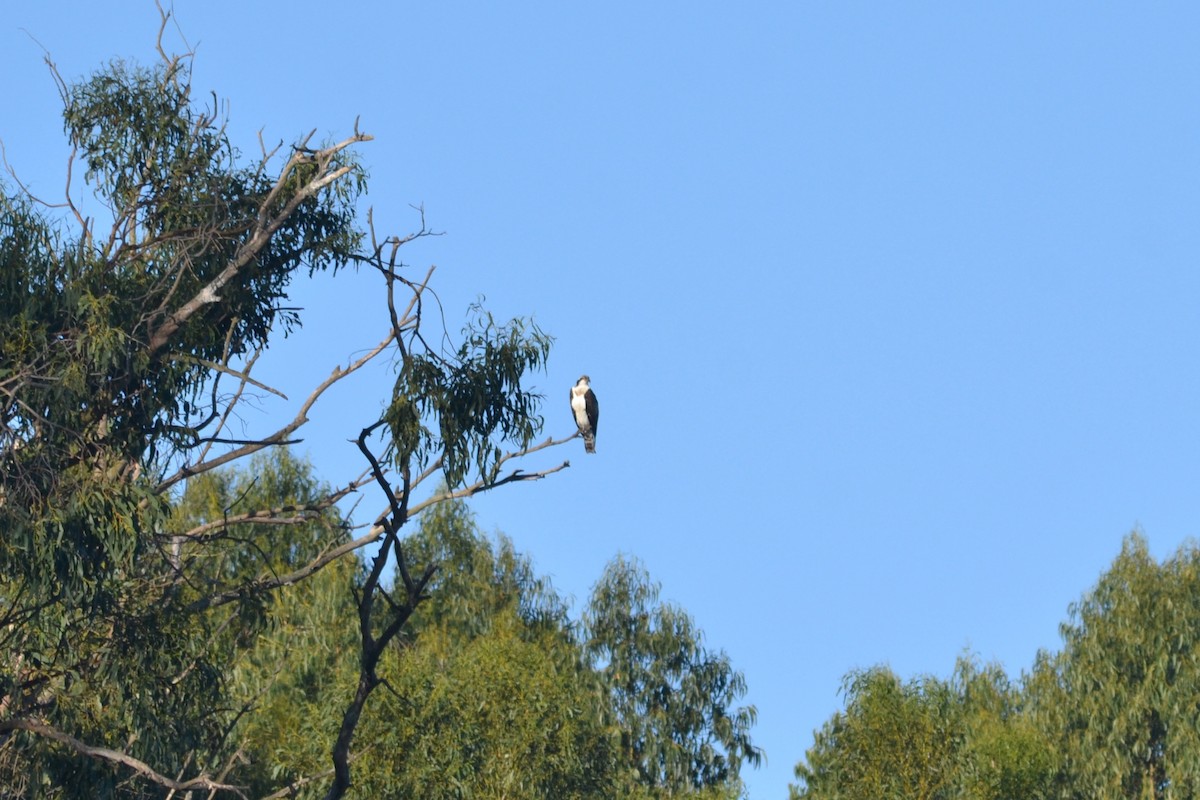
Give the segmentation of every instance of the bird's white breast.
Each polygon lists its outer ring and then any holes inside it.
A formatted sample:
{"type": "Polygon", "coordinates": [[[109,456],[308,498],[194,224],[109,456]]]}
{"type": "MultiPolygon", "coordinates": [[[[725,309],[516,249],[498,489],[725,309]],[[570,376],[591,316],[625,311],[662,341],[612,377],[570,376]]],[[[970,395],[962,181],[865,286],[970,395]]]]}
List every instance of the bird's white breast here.
{"type": "Polygon", "coordinates": [[[572,388],[571,405],[577,424],[581,426],[588,426],[589,423],[587,415],[585,394],[589,387],[586,385],[577,385],[572,388]]]}

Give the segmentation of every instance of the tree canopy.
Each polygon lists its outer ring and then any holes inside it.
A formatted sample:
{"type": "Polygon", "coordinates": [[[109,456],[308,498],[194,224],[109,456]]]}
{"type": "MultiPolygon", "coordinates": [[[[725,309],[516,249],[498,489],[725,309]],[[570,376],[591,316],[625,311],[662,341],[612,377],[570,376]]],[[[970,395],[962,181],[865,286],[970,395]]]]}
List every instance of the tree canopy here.
{"type": "Polygon", "coordinates": [[[884,667],[850,674],[845,689],[846,707],[825,724],[795,771],[800,783],[792,787],[792,798],[1053,798],[1057,800],[1164,800],[1194,797],[1200,790],[1200,747],[1195,720],[1200,701],[1200,547],[1191,542],[1159,564],[1150,555],[1145,538],[1134,532],[1094,588],[1073,606],[1062,628],[1063,646],[1057,653],[1042,652],[1017,684],[1010,682],[998,665],[978,669],[970,659],[961,660],[951,681],[930,677],[904,682],[884,667]]]}
{"type": "MultiPolygon", "coordinates": [[[[579,798],[583,799],[687,797],[696,800],[729,800],[742,795],[737,769],[709,750],[727,734],[711,724],[730,697],[718,688],[743,682],[722,656],[703,656],[702,633],[688,619],[685,639],[663,637],[657,647],[637,653],[644,673],[672,677],[652,688],[660,703],[635,709],[626,702],[626,686],[595,666],[589,651],[602,647],[599,633],[571,619],[569,605],[506,536],[485,537],[462,500],[429,507],[403,543],[415,569],[434,562],[440,566],[427,588],[429,596],[377,663],[382,689],[359,721],[352,796],[579,798]],[[693,769],[706,769],[673,782],[648,771],[624,745],[632,728],[693,769]],[[677,687],[678,673],[715,660],[728,675],[725,683],[690,681],[687,696],[677,687]],[[673,728],[655,720],[669,706],[678,719],[673,728]],[[706,721],[687,713],[687,702],[708,713],[706,721]],[[694,664],[680,666],[681,651],[694,664]],[[710,762],[727,764],[719,775],[710,762]]],[[[248,620],[231,629],[230,636],[252,635],[224,675],[230,701],[253,710],[237,721],[242,760],[237,773],[252,796],[268,796],[280,786],[291,786],[298,797],[320,797],[323,787],[305,778],[320,773],[329,740],[341,725],[340,706],[352,699],[358,679],[353,590],[365,564],[346,558],[301,583],[282,588],[248,620]]],[[[323,491],[306,463],[284,449],[253,459],[247,470],[216,471],[191,482],[176,512],[195,522],[239,502],[300,504],[323,491]]],[[[636,589],[652,616],[667,613],[648,599],[658,591],[642,568],[620,557],[608,566],[584,615],[594,620],[612,612],[596,604],[615,575],[636,589]]],[[[240,562],[255,571],[264,559],[288,569],[287,560],[307,557],[293,548],[255,547],[249,538],[228,545],[246,557],[245,562],[217,557],[222,567],[240,562]]],[[[331,547],[341,528],[318,519],[302,529],[301,546],[331,547]]],[[[738,731],[742,744],[756,754],[747,729],[738,731]]],[[[643,640],[627,650],[647,647],[643,640]]]]}
{"type": "Polygon", "coordinates": [[[1107,573],[1071,610],[1069,620],[1061,626],[1064,646],[1057,654],[1041,654],[1029,679],[1030,704],[1037,724],[1056,734],[1052,739],[1061,766],[1057,784],[1058,797],[1071,798],[1193,798],[1200,790],[1200,731],[1195,723],[1200,705],[1200,546],[1188,543],[1160,564],[1150,556],[1146,540],[1139,535],[1130,535],[1107,573]]]}
{"type": "Polygon", "coordinates": [[[702,634],[685,610],[659,601],[660,588],[640,563],[619,557],[610,563],[594,589],[584,620],[586,629],[585,648],[589,661],[600,670],[612,699],[611,714],[619,735],[621,764],[627,772],[623,782],[628,789],[635,786],[660,791],[667,795],[737,783],[742,761],[757,765],[763,757],[748,736],[757,716],[754,706],[732,707],[747,692],[743,675],[733,669],[725,653],[704,648],[702,634]]]}
{"type": "Polygon", "coordinates": [[[424,331],[422,309],[433,271],[413,272],[398,259],[402,246],[429,231],[386,237],[360,225],[359,200],[367,184],[357,150],[372,138],[357,128],[340,140],[315,144],[310,136],[247,159],[230,138],[215,95],[198,101],[191,85],[191,56],[168,54],[160,40],[158,61],[149,66],[114,62],[80,81],[59,80],[66,136],[97,215],[86,217],[77,190],[55,205],[30,195],[19,182],[0,184],[0,621],[0,781],[13,796],[147,796],[198,790],[245,794],[238,782],[248,751],[246,719],[273,690],[246,665],[272,654],[255,643],[292,625],[280,612],[316,603],[354,637],[337,645],[357,651],[350,690],[327,698],[341,706],[333,730],[322,729],[325,766],[295,778],[339,798],[349,787],[354,736],[369,699],[380,685],[379,663],[427,595],[437,564],[410,571],[402,533],[413,514],[445,500],[549,475],[567,465],[529,473],[516,467],[523,455],[561,442],[533,443],[541,429],[540,398],[522,379],[545,364],[552,340],[530,320],[495,321],[484,309],[474,309],[460,342],[424,331]],[[232,429],[248,397],[276,392],[251,374],[272,343],[303,321],[287,301],[291,285],[317,272],[341,273],[350,267],[380,279],[379,338],[354,360],[335,366],[275,431],[248,437],[232,429]],[[214,472],[293,442],[327,389],[381,356],[396,364],[394,391],[379,418],[361,420],[353,431],[363,458],[361,471],[330,487],[284,457],[269,476],[214,472]],[[384,507],[364,523],[342,517],[338,502],[372,486],[384,507]],[[351,605],[336,607],[333,586],[341,586],[351,605]]]}

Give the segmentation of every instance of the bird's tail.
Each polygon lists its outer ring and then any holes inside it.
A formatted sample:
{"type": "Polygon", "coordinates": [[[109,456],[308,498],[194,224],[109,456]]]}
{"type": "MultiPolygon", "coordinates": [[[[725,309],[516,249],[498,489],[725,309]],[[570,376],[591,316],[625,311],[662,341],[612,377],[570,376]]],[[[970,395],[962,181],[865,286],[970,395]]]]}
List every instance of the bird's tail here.
{"type": "Polygon", "coordinates": [[[584,444],[586,453],[595,454],[595,438],[594,434],[584,434],[584,444]]]}

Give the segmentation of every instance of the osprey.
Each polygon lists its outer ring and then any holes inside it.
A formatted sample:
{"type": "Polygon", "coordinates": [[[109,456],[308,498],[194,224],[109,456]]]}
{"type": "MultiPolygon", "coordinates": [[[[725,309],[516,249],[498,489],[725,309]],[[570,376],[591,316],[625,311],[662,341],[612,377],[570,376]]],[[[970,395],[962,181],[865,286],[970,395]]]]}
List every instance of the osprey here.
{"type": "Polygon", "coordinates": [[[598,422],[598,403],[595,395],[591,389],[588,376],[584,375],[577,382],[571,390],[571,407],[579,432],[584,437],[585,453],[595,453],[595,438],[598,422]]]}

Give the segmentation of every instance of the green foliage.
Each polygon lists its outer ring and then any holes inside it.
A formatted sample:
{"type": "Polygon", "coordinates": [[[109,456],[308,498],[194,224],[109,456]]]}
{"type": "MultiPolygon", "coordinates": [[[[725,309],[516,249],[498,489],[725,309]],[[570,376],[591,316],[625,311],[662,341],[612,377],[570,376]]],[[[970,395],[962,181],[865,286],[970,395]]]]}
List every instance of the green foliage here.
{"type": "MultiPolygon", "coordinates": [[[[196,615],[181,613],[181,605],[213,582],[250,580],[303,563],[318,549],[345,538],[334,513],[326,510],[280,537],[280,526],[248,526],[214,531],[203,546],[191,540],[177,552],[176,565],[193,579],[183,587],[172,581],[156,557],[134,565],[126,580],[107,582],[108,599],[84,609],[64,609],[54,636],[39,640],[40,626],[25,624],[12,652],[20,653],[27,687],[21,701],[92,745],[131,750],[139,758],[173,774],[187,769],[188,753],[223,754],[231,749],[230,726],[261,693],[272,697],[270,681],[247,681],[246,664],[257,662],[263,675],[291,677],[280,669],[293,658],[289,643],[271,653],[263,642],[275,642],[283,630],[296,624],[284,614],[266,614],[269,607],[293,610],[330,585],[326,582],[291,587],[275,597],[272,607],[248,600],[220,614],[196,615]]],[[[311,478],[311,466],[280,450],[253,459],[246,472],[198,475],[176,507],[168,527],[178,531],[223,518],[241,508],[304,507],[327,491],[311,478]]],[[[100,762],[88,761],[27,734],[20,734],[0,766],[53,785],[65,796],[137,795],[146,784],[100,762]]],[[[354,561],[331,567],[329,577],[340,576],[341,600],[336,609],[345,612],[354,561]]]]}
{"type": "Polygon", "coordinates": [[[1036,726],[1027,712],[1028,700],[1021,687],[1013,685],[998,665],[989,665],[979,670],[969,659],[960,659],[955,674],[954,685],[962,707],[964,736],[958,758],[956,784],[961,797],[983,800],[1006,800],[1011,797],[1038,800],[1051,797],[1050,787],[1057,768],[1051,740],[1036,726]]]}
{"type": "Polygon", "coordinates": [[[885,668],[851,674],[846,687],[846,707],[825,724],[795,772],[802,783],[792,788],[793,798],[1054,798],[1058,800],[1161,800],[1194,797],[1200,784],[1200,729],[1196,724],[1200,693],[1200,547],[1190,543],[1160,564],[1151,557],[1145,540],[1135,532],[1127,538],[1118,557],[1091,591],[1070,609],[1070,619],[1062,626],[1063,648],[1057,653],[1041,653],[1020,688],[1012,686],[999,668],[978,669],[962,660],[951,682],[929,678],[903,683],[885,668]]]}
{"type": "MultiPolygon", "coordinates": [[[[6,640],[5,685],[0,688],[16,708],[70,730],[73,736],[98,746],[129,751],[174,773],[185,768],[189,753],[217,748],[224,733],[223,720],[214,710],[220,708],[220,666],[203,644],[215,632],[208,624],[169,613],[154,595],[124,590],[103,613],[57,612],[53,619],[59,627],[56,638],[38,636],[44,629],[26,624],[6,640]]],[[[0,786],[19,785],[26,780],[45,787],[45,797],[103,797],[113,793],[137,797],[147,784],[102,762],[83,759],[32,734],[17,733],[0,754],[0,786]]]]}
{"type": "MultiPolygon", "coordinates": [[[[215,110],[192,101],[189,59],[175,58],[151,69],[115,62],[80,82],[61,84],[65,127],[102,216],[86,220],[71,200],[61,214],[0,183],[0,646],[0,785],[13,796],[161,796],[176,775],[199,776],[198,793],[220,772],[267,790],[291,768],[262,770],[282,753],[243,738],[270,729],[296,747],[295,777],[326,761],[336,723],[356,675],[357,621],[351,591],[360,575],[332,489],[313,480],[311,467],[280,450],[228,474],[210,472],[218,463],[283,443],[306,416],[263,440],[229,442],[227,427],[252,380],[247,372],[274,336],[287,334],[300,320],[284,301],[296,276],[361,263],[383,270],[391,288],[400,279],[362,246],[356,203],[366,184],[351,149],[365,134],[313,150],[304,142],[246,165],[215,110]],[[302,726],[286,706],[299,690],[312,701],[302,726]],[[310,733],[307,749],[283,733],[310,733]],[[290,649],[298,640],[312,643],[304,654],[290,649]],[[171,493],[190,477],[182,499],[171,493]]],[[[392,452],[442,457],[448,476],[459,482],[473,465],[491,482],[501,441],[528,443],[539,429],[538,396],[519,388],[525,370],[544,366],[551,339],[520,321],[499,326],[480,309],[454,359],[441,360],[423,348],[419,315],[400,320],[381,309],[380,324],[395,335],[403,399],[439,423],[412,440],[401,432],[392,452]]]]}
{"type": "Polygon", "coordinates": [[[747,691],[742,673],[733,670],[724,652],[709,652],[703,645],[703,635],[686,612],[676,606],[659,603],[659,588],[640,563],[619,557],[610,563],[594,589],[585,617],[587,658],[601,671],[610,696],[612,722],[618,732],[620,784],[626,792],[636,787],[671,794],[712,787],[736,786],[742,761],[757,765],[763,756],[748,737],[756,715],[754,706],[731,707],[747,691]]]}
{"type": "Polygon", "coordinates": [[[488,483],[495,480],[502,451],[495,437],[524,449],[541,429],[542,419],[537,413],[540,395],[524,390],[519,382],[527,371],[544,367],[553,340],[534,325],[517,320],[498,326],[490,314],[475,305],[472,319],[463,331],[464,341],[457,353],[447,358],[435,353],[416,354],[404,361],[395,385],[393,401],[386,415],[395,443],[395,462],[403,470],[414,460],[422,468],[434,457],[440,460],[448,486],[457,487],[473,466],[488,483]]]}
{"type": "Polygon", "coordinates": [[[213,363],[263,346],[277,320],[296,321],[278,305],[295,270],[307,262],[309,269],[344,263],[361,236],[353,227],[354,181],[305,198],[253,254],[253,262],[222,285],[219,302],[208,303],[168,339],[159,337],[165,323],[247,249],[264,206],[290,199],[258,168],[237,168],[235,153],[212,114],[192,108],[180,65],[148,70],[118,64],[66,89],[66,131],[88,166],[87,178],[113,215],[111,238],[97,242],[90,227],[70,233],[23,197],[4,191],[0,206],[0,363],[5,365],[0,452],[5,478],[0,523],[10,532],[8,546],[0,549],[0,574],[25,577],[32,585],[52,573],[62,588],[62,600],[75,604],[100,602],[105,580],[126,576],[136,560],[150,553],[164,506],[147,483],[133,479],[156,459],[196,442],[192,418],[200,407],[200,392],[214,383],[213,363]]]}
{"type": "Polygon", "coordinates": [[[279,308],[296,268],[321,269],[345,264],[362,236],[354,227],[354,205],[362,180],[337,182],[328,192],[301,194],[301,165],[278,188],[261,166],[237,167],[237,154],[211,112],[192,107],[184,67],[134,68],[119,63],[66,90],[65,124],[69,138],[81,151],[92,186],[113,215],[111,238],[97,242],[90,227],[69,237],[24,199],[6,194],[0,245],[4,290],[0,295],[0,358],[22,382],[23,403],[8,410],[10,427],[25,432],[31,446],[59,448],[61,456],[83,456],[101,440],[123,458],[139,458],[147,447],[158,451],[168,442],[189,443],[187,421],[212,377],[210,363],[262,347],[278,321],[286,328],[298,322],[295,312],[279,308]],[[220,287],[219,302],[209,303],[166,343],[155,340],[161,325],[244,254],[254,259],[220,287]],[[250,251],[268,210],[294,200],[298,206],[250,251]]]}
{"type": "Polygon", "coordinates": [[[393,691],[381,700],[380,716],[374,719],[386,725],[387,735],[370,723],[364,725],[364,736],[370,736],[380,747],[366,754],[358,782],[362,796],[418,796],[430,798],[608,798],[608,741],[597,715],[587,676],[566,666],[572,653],[555,650],[549,641],[529,642],[520,622],[509,612],[496,617],[490,631],[462,644],[445,640],[443,631],[425,631],[411,650],[391,662],[385,673],[393,691]]]}
{"type": "MultiPolygon", "coordinates": [[[[251,787],[253,797],[267,795],[283,786],[325,773],[330,767],[330,748],[354,689],[357,676],[359,636],[354,623],[353,590],[358,574],[356,558],[336,562],[311,579],[279,591],[248,649],[234,663],[228,676],[229,694],[236,707],[248,710],[235,730],[246,765],[237,773],[239,781],[251,787]]],[[[326,788],[319,782],[309,782],[306,797],[322,797],[326,788]]],[[[375,747],[371,735],[363,735],[364,749],[375,747]]]]}
{"type": "Polygon", "coordinates": [[[1071,609],[1070,620],[1061,627],[1065,647],[1056,655],[1041,655],[1031,681],[1037,724],[1055,736],[1062,764],[1058,796],[1065,798],[1190,798],[1200,786],[1200,730],[1195,723],[1200,701],[1200,549],[1189,543],[1160,565],[1154,561],[1142,536],[1128,536],[1117,559],[1091,592],[1071,609]]]}
{"type": "Polygon", "coordinates": [[[415,565],[438,564],[438,570],[429,590],[434,601],[419,608],[409,629],[415,636],[427,629],[440,630],[456,641],[468,641],[489,631],[496,617],[510,614],[520,619],[525,636],[558,635],[571,629],[567,605],[546,578],[537,575],[529,558],[517,552],[511,539],[499,533],[494,544],[481,532],[466,504],[460,501],[451,501],[430,508],[423,513],[417,531],[406,540],[407,551],[415,565]]]}
{"type": "MultiPolygon", "coordinates": [[[[352,797],[507,798],[565,798],[655,800],[669,796],[706,800],[734,800],[742,788],[732,768],[705,786],[668,786],[641,781],[620,748],[613,692],[587,663],[564,602],[505,537],[485,538],[464,503],[454,502],[432,507],[405,545],[416,565],[433,558],[441,566],[428,603],[421,606],[401,643],[387,651],[379,669],[386,686],[360,722],[352,797]]],[[[235,684],[246,698],[255,697],[257,711],[242,728],[253,787],[278,786],[320,770],[327,761],[326,743],[339,722],[329,710],[331,697],[348,700],[357,679],[352,651],[356,634],[343,621],[350,602],[346,576],[326,572],[282,594],[268,612],[269,622],[237,670],[235,684]]],[[[656,602],[656,590],[642,571],[624,576],[648,609],[656,602]]],[[[644,653],[644,668],[665,675],[672,651],[644,653]]],[[[702,657],[698,631],[688,626],[695,670],[724,658],[702,657]]],[[[688,730],[691,758],[704,757],[700,731],[688,730]]],[[[712,720],[714,699],[687,697],[712,720]]],[[[676,678],[693,692],[703,690],[703,678],[676,678]]],[[[677,689],[671,711],[685,715],[682,689],[677,689]]],[[[319,787],[305,786],[298,796],[319,797],[319,787]]],[[[740,676],[726,675],[724,685],[741,682],[740,676]]],[[[639,713],[651,715],[662,711],[644,707],[639,713]]],[[[239,485],[245,479],[234,476],[228,484],[239,485]]]]}
{"type": "Polygon", "coordinates": [[[877,800],[928,800],[950,796],[957,745],[963,734],[952,688],[937,679],[929,678],[903,683],[885,667],[850,674],[843,688],[847,706],[822,728],[807,756],[807,763],[797,766],[796,775],[804,782],[803,789],[793,789],[792,798],[873,798],[877,800]]]}
{"type": "MultiPolygon", "coordinates": [[[[593,680],[580,666],[578,651],[568,631],[564,604],[505,539],[496,549],[480,532],[462,502],[432,508],[408,542],[416,560],[436,557],[443,568],[427,602],[401,644],[388,650],[379,668],[387,687],[365,711],[357,738],[363,743],[356,757],[353,796],[606,798],[609,775],[608,738],[599,718],[593,680]]],[[[281,593],[268,613],[269,622],[237,669],[234,682],[242,696],[255,701],[256,713],[246,719],[243,731],[251,785],[263,792],[328,768],[328,743],[338,728],[340,711],[355,688],[357,633],[347,621],[353,610],[351,586],[357,577],[339,565],[281,593]]],[[[298,796],[320,797],[320,785],[307,785],[298,796]]],[[[245,481],[244,476],[232,476],[231,485],[245,481]]]]}
{"type": "Polygon", "coordinates": [[[383,671],[391,691],[381,699],[379,712],[364,722],[364,734],[378,745],[364,756],[357,785],[361,796],[594,798],[608,797],[609,765],[608,738],[601,722],[593,677],[583,668],[564,604],[547,580],[536,575],[529,559],[515,552],[511,541],[501,535],[494,546],[481,532],[464,504],[452,501],[429,510],[406,544],[416,563],[432,561],[440,565],[429,601],[418,610],[403,648],[389,655],[383,671]]]}
{"type": "Polygon", "coordinates": [[[821,798],[895,800],[950,798],[993,800],[1042,798],[1053,770],[1047,742],[1021,715],[1021,697],[998,666],[978,669],[971,660],[960,659],[953,680],[925,677],[904,682],[885,667],[850,673],[843,688],[847,706],[824,725],[795,774],[803,782],[790,788],[792,799],[817,800],[821,798]]]}
{"type": "Polygon", "coordinates": [[[324,501],[332,489],[315,478],[313,465],[306,459],[299,458],[288,448],[277,448],[252,455],[243,469],[208,472],[188,480],[186,492],[174,508],[173,530],[194,530],[203,525],[203,532],[178,545],[179,551],[175,557],[181,569],[215,584],[229,585],[287,573],[313,560],[318,554],[346,540],[345,525],[337,510],[324,501]],[[289,527],[280,524],[279,520],[302,520],[307,524],[289,527]],[[240,522],[231,526],[230,519],[240,522]]]}

